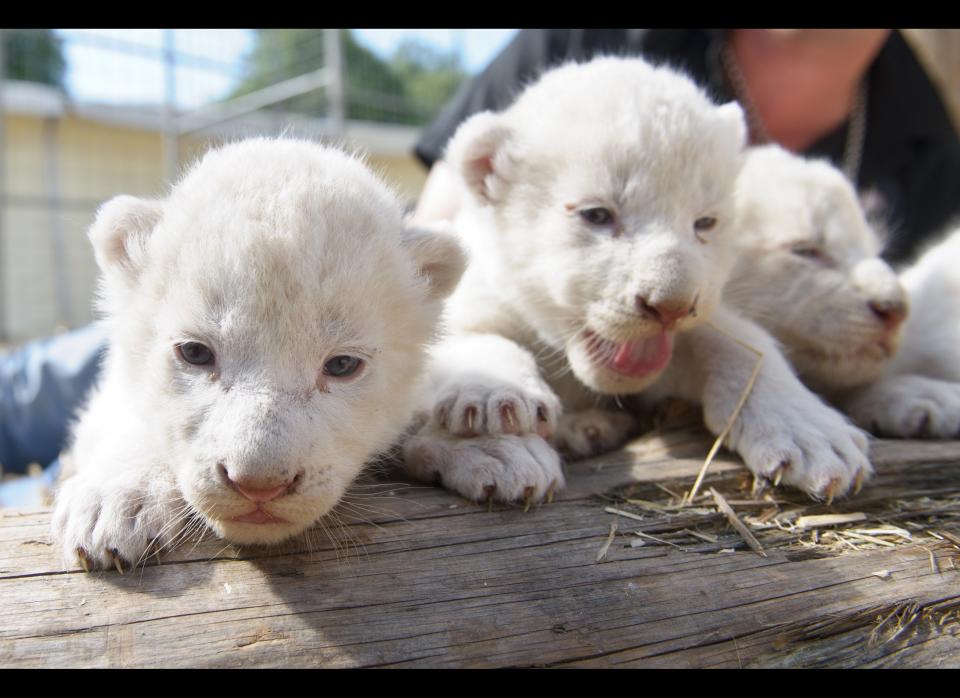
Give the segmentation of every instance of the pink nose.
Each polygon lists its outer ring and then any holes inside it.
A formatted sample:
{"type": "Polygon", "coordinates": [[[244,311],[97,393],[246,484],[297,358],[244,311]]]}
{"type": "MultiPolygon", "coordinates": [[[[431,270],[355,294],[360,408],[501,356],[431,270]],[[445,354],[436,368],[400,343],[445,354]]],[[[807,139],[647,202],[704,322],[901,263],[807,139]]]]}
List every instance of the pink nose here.
{"type": "Polygon", "coordinates": [[[636,306],[640,313],[655,320],[661,324],[667,329],[683,318],[691,314],[695,314],[696,304],[696,299],[690,304],[680,304],[662,303],[655,305],[649,304],[646,299],[638,295],[635,298],[636,306]]]}
{"type": "Polygon", "coordinates": [[[883,323],[887,330],[892,330],[898,327],[905,320],[907,313],[907,309],[906,304],[900,301],[870,301],[868,304],[873,312],[883,323]]]}
{"type": "Polygon", "coordinates": [[[268,502],[281,496],[287,492],[292,481],[290,482],[273,488],[254,487],[247,483],[246,486],[240,482],[234,483],[236,490],[245,497],[254,502],[268,502]]]}
{"type": "Polygon", "coordinates": [[[302,477],[302,473],[297,474],[294,478],[284,482],[273,479],[240,478],[236,480],[231,478],[226,468],[221,464],[219,468],[228,485],[250,501],[257,503],[272,501],[290,492],[302,477]]]}

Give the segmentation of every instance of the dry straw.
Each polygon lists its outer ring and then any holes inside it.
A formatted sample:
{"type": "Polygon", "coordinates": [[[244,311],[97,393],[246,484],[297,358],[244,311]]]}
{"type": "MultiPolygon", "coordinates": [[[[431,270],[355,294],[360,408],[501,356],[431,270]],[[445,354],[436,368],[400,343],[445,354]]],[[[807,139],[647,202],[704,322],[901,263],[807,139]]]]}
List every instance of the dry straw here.
{"type": "Polygon", "coordinates": [[[736,404],[723,429],[717,437],[708,453],[694,484],[684,501],[688,505],[696,497],[710,464],[732,428],[753,388],[761,368],[764,356],[762,351],[739,339],[707,320],[707,325],[756,355],[757,359],[750,376],[736,404]]]}

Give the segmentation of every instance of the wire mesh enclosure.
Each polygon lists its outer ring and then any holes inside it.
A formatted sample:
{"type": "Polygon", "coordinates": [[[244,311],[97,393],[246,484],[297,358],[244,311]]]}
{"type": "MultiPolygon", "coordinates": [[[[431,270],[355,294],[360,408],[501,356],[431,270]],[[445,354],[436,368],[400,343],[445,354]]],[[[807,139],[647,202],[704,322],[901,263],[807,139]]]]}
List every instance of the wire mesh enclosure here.
{"type": "Polygon", "coordinates": [[[0,30],[0,236],[0,344],[11,344],[91,322],[96,268],[85,232],[98,206],[114,195],[160,196],[179,171],[212,144],[249,135],[287,135],[333,142],[363,153],[409,203],[415,200],[425,174],[410,154],[419,128],[442,107],[466,76],[460,55],[413,42],[402,43],[389,60],[362,45],[350,30],[118,30],[0,30]]]}

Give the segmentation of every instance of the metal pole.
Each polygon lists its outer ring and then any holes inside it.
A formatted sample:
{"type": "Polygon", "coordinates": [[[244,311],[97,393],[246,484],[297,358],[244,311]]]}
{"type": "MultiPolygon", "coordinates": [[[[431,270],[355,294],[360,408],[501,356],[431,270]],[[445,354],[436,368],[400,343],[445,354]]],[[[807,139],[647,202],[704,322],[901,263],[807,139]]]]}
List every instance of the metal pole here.
{"type": "Polygon", "coordinates": [[[467,34],[465,29],[454,29],[453,31],[454,42],[453,40],[455,54],[458,60],[460,69],[466,67],[466,48],[467,34]]]}
{"type": "Polygon", "coordinates": [[[172,29],[165,29],[163,34],[165,91],[164,108],[163,151],[164,172],[167,183],[172,183],[176,179],[179,161],[178,142],[178,132],[176,118],[176,104],[175,53],[174,34],[172,29]]]}
{"type": "Polygon", "coordinates": [[[5,96],[6,83],[4,30],[0,28],[0,342],[6,341],[9,335],[7,325],[7,305],[9,294],[7,287],[6,251],[5,225],[7,210],[6,169],[6,154],[5,127],[6,123],[5,96]]]}
{"type": "Polygon", "coordinates": [[[329,79],[327,90],[329,102],[329,110],[328,119],[330,126],[330,136],[335,139],[343,139],[346,113],[345,104],[345,95],[341,33],[341,29],[326,29],[324,39],[325,64],[328,69],[329,79]]]}
{"type": "Polygon", "coordinates": [[[54,265],[54,284],[59,308],[58,317],[58,325],[65,325],[72,330],[75,326],[69,291],[69,272],[64,243],[59,161],[60,156],[58,137],[59,117],[50,117],[45,119],[43,124],[46,191],[50,218],[51,248],[54,265]]]}
{"type": "Polygon", "coordinates": [[[296,96],[329,86],[328,70],[324,68],[283,81],[227,101],[202,107],[183,114],[176,119],[176,132],[181,135],[202,130],[216,124],[220,124],[296,96]]]}

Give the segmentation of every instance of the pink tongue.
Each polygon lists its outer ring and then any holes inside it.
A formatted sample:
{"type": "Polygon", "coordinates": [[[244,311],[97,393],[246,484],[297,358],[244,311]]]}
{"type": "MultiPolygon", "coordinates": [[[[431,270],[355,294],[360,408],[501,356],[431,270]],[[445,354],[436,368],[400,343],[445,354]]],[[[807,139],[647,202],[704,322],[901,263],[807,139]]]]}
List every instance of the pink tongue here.
{"type": "Polygon", "coordinates": [[[615,354],[607,366],[619,373],[631,376],[638,377],[661,371],[669,362],[672,351],[672,343],[670,335],[664,332],[658,335],[644,339],[631,341],[618,346],[615,354]]]}

